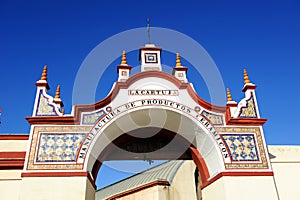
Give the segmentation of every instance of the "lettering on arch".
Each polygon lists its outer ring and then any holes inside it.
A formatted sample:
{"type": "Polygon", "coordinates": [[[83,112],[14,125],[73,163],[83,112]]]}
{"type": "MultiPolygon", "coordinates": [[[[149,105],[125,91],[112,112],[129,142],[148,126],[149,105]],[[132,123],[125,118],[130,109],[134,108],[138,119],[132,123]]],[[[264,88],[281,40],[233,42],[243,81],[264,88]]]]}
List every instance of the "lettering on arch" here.
{"type": "Polygon", "coordinates": [[[204,126],[213,137],[221,152],[225,162],[230,162],[230,157],[223,140],[222,139],[219,134],[207,119],[189,107],[181,103],[165,99],[143,99],[127,103],[113,109],[110,113],[108,113],[105,115],[97,122],[83,142],[83,144],[79,150],[77,161],[77,163],[84,163],[86,156],[92,142],[97,134],[104,128],[106,124],[121,114],[130,110],[137,108],[144,107],[157,106],[170,108],[176,110],[183,112],[191,117],[195,119],[204,126]]]}

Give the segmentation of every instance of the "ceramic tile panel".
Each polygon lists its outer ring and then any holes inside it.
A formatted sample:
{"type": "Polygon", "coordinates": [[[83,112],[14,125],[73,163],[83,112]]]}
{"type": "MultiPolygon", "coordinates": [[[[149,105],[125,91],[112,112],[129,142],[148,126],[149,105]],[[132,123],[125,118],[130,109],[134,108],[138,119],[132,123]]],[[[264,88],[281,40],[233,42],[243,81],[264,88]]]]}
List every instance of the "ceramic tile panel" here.
{"type": "Polygon", "coordinates": [[[81,143],[91,129],[91,126],[36,126],[33,130],[27,165],[26,170],[79,170],[83,169],[83,164],[76,164],[77,151],[81,143]],[[75,145],[72,147],[70,146],[75,145]]]}
{"type": "Polygon", "coordinates": [[[231,159],[233,161],[259,161],[258,153],[256,145],[254,134],[224,134],[220,137],[224,140],[228,150],[229,150],[231,159]]]}
{"type": "Polygon", "coordinates": [[[54,116],[58,115],[56,114],[54,106],[49,104],[48,100],[49,99],[45,97],[42,93],[42,91],[39,96],[38,106],[37,108],[36,115],[39,116],[54,116]]]}
{"type": "Polygon", "coordinates": [[[82,142],[86,134],[84,133],[58,133],[60,134],[54,133],[42,133],[40,134],[39,147],[37,153],[36,162],[75,162],[78,151],[78,149],[82,142]]]}
{"type": "Polygon", "coordinates": [[[267,154],[264,143],[263,136],[259,127],[214,127],[219,132],[221,137],[224,142],[229,153],[231,158],[231,163],[225,163],[225,168],[228,169],[269,169],[267,154]]]}
{"type": "Polygon", "coordinates": [[[213,125],[223,125],[223,117],[224,116],[215,114],[205,111],[204,109],[201,114],[207,118],[213,125]]]}
{"type": "Polygon", "coordinates": [[[241,118],[256,118],[257,116],[256,112],[254,99],[252,95],[251,98],[246,101],[246,107],[242,107],[241,109],[238,117],[241,118]]]}
{"type": "Polygon", "coordinates": [[[83,114],[82,120],[82,124],[95,124],[100,118],[106,114],[107,113],[103,110],[100,110],[94,113],[83,114]]]}

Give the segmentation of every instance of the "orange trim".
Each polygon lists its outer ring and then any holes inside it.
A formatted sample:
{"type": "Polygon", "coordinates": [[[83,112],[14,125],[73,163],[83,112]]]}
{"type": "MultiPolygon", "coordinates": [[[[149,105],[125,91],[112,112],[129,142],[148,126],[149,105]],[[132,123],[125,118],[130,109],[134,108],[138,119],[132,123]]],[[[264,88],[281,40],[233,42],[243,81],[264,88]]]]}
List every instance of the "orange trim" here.
{"type": "Polygon", "coordinates": [[[189,149],[191,150],[192,158],[198,169],[200,173],[201,177],[202,183],[207,182],[209,177],[210,177],[210,175],[206,164],[205,161],[199,152],[195,147],[190,146],[189,149]]]}
{"type": "Polygon", "coordinates": [[[227,125],[245,126],[261,126],[265,124],[267,120],[266,118],[232,118],[231,116],[230,105],[227,105],[226,108],[225,120],[227,125]]]}
{"type": "Polygon", "coordinates": [[[21,177],[68,177],[81,176],[85,176],[87,177],[89,173],[87,172],[23,172],[21,175],[21,177]]]}
{"type": "Polygon", "coordinates": [[[227,102],[226,107],[237,107],[238,104],[236,102],[232,103],[231,102],[227,102]]]}
{"type": "Polygon", "coordinates": [[[7,159],[5,158],[18,159],[25,159],[26,153],[27,152],[0,152],[0,160],[7,159]]]}
{"type": "Polygon", "coordinates": [[[105,200],[113,200],[117,198],[120,198],[124,196],[129,195],[133,193],[135,193],[148,188],[156,186],[168,186],[170,185],[168,181],[164,180],[157,180],[146,184],[132,189],[115,195],[108,198],[105,200]]]}
{"type": "Polygon", "coordinates": [[[80,122],[78,118],[79,117],[68,116],[64,117],[58,116],[44,116],[28,117],[28,116],[24,118],[28,121],[28,122],[30,125],[37,124],[57,124],[72,125],[79,124],[80,122]]]}
{"type": "Polygon", "coordinates": [[[0,140],[27,140],[29,139],[29,135],[25,134],[27,135],[23,134],[25,135],[21,134],[23,135],[17,134],[0,134],[0,140]]]}
{"type": "Polygon", "coordinates": [[[228,122],[231,118],[231,114],[230,107],[228,106],[226,107],[225,120],[226,124],[228,124],[228,122]]]}
{"type": "MultiPolygon", "coordinates": [[[[97,159],[94,164],[92,169],[92,173],[93,177],[97,177],[99,171],[102,165],[102,162],[101,162],[97,159]]],[[[106,152],[106,155],[103,155],[106,157],[108,155],[108,151],[103,150],[105,151],[103,152],[106,152]]],[[[113,149],[111,148],[109,147],[109,149],[113,149]]]]}
{"type": "Polygon", "coordinates": [[[164,79],[170,81],[180,89],[186,89],[191,97],[193,99],[201,106],[208,110],[224,113],[226,111],[226,107],[214,105],[207,102],[201,98],[197,95],[192,87],[189,83],[184,83],[182,82],[172,75],[165,72],[159,71],[144,71],[146,72],[141,72],[132,76],[125,82],[116,82],[115,86],[109,94],[103,99],[93,104],[81,105],[75,105],[74,112],[74,116],[44,116],[26,117],[26,120],[31,124],[64,124],[68,125],[79,124],[82,111],[83,112],[90,112],[104,107],[111,103],[111,101],[115,98],[118,93],[120,89],[128,89],[130,85],[139,80],[144,78],[155,77],[164,79]]]}
{"type": "Polygon", "coordinates": [[[42,87],[46,87],[47,90],[50,90],[50,87],[47,82],[37,82],[35,83],[38,88],[39,86],[42,87]]]}
{"type": "Polygon", "coordinates": [[[245,85],[243,89],[242,88],[242,92],[244,92],[248,90],[249,89],[254,89],[252,90],[256,89],[257,86],[255,85],[245,85]]]}
{"type": "Polygon", "coordinates": [[[90,173],[86,173],[88,174],[87,177],[90,182],[96,191],[97,187],[95,183],[97,181],[95,180],[94,180],[92,176],[91,177],[90,173]]]}
{"type": "Polygon", "coordinates": [[[173,68],[173,72],[176,71],[185,71],[185,72],[189,69],[186,67],[180,66],[182,67],[175,67],[173,68]]]}
{"type": "Polygon", "coordinates": [[[26,153],[27,152],[0,152],[0,169],[23,169],[26,153]]]}
{"type": "Polygon", "coordinates": [[[119,71],[119,69],[126,69],[130,70],[133,68],[131,66],[127,65],[118,65],[117,70],[118,68],[118,73],[119,71]]]}
{"type": "Polygon", "coordinates": [[[231,118],[227,121],[227,125],[231,125],[244,126],[260,126],[264,125],[267,120],[266,118],[231,118]]]}
{"type": "Polygon", "coordinates": [[[206,182],[202,183],[201,188],[202,189],[203,189],[217,180],[224,176],[274,176],[274,173],[271,171],[267,172],[222,172],[218,174],[206,182]]]}
{"type": "Polygon", "coordinates": [[[140,51],[142,50],[146,51],[149,50],[150,51],[157,50],[161,51],[163,49],[160,47],[155,47],[157,46],[153,47],[142,47],[141,46],[140,51]]]}
{"type": "Polygon", "coordinates": [[[24,163],[25,159],[15,160],[17,159],[8,159],[6,160],[0,160],[0,169],[23,169],[24,165],[24,163]]]}

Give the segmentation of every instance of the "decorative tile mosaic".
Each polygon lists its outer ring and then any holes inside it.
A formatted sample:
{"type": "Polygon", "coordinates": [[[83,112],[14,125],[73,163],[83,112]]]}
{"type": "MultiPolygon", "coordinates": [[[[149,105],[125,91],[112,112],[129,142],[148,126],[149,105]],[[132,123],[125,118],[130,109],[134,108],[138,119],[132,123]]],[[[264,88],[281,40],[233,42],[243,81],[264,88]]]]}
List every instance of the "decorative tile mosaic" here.
{"type": "Polygon", "coordinates": [[[82,142],[86,134],[84,133],[65,133],[61,134],[51,133],[42,133],[41,135],[40,133],[39,147],[37,153],[37,154],[36,162],[75,162],[77,153],[78,153],[78,149],[82,142]]]}
{"type": "Polygon", "coordinates": [[[223,125],[223,117],[222,115],[218,115],[216,114],[210,113],[204,110],[201,114],[207,118],[213,125],[223,125]]]}
{"type": "Polygon", "coordinates": [[[45,97],[42,93],[42,91],[41,91],[39,96],[39,100],[37,109],[36,114],[38,116],[54,116],[58,115],[56,114],[54,106],[49,104],[48,100],[49,99],[45,97]]]}
{"type": "MultiPolygon", "coordinates": [[[[260,158],[258,161],[252,160],[250,161],[238,160],[244,156],[235,157],[236,161],[232,160],[232,163],[225,163],[225,168],[228,169],[267,169],[269,168],[267,158],[267,154],[266,152],[262,134],[259,127],[215,127],[215,128],[220,134],[222,138],[223,134],[228,141],[229,139],[230,138],[226,136],[228,135],[232,135],[236,136],[235,139],[237,139],[239,134],[240,135],[245,135],[244,139],[243,141],[247,144],[256,144],[256,152],[257,152],[256,156],[252,155],[253,159],[260,158]],[[252,135],[255,140],[255,142],[250,142],[246,139],[247,135],[252,135]]],[[[247,150],[248,154],[248,158],[251,157],[249,152],[251,151],[247,150]]],[[[223,139],[224,142],[227,142],[224,138],[223,139]]],[[[245,147],[245,143],[244,144],[245,147]]]]}
{"type": "Polygon", "coordinates": [[[221,136],[223,140],[224,140],[226,145],[229,150],[230,156],[232,161],[259,161],[254,134],[225,134],[221,135],[221,136]]]}
{"type": "Polygon", "coordinates": [[[256,118],[257,116],[255,106],[254,99],[252,95],[247,101],[246,99],[246,107],[242,107],[240,111],[240,113],[238,117],[243,118],[256,118]]]}
{"type": "Polygon", "coordinates": [[[32,133],[31,144],[29,153],[28,157],[27,170],[79,170],[83,169],[83,164],[78,164],[75,162],[71,162],[67,163],[65,162],[37,162],[38,158],[39,146],[39,138],[44,134],[52,134],[56,133],[59,135],[66,133],[64,134],[88,134],[91,129],[91,126],[36,126],[33,131],[32,133]]]}
{"type": "Polygon", "coordinates": [[[106,114],[104,110],[100,110],[94,113],[84,114],[83,113],[82,124],[93,124],[97,122],[98,120],[99,119],[106,114]]]}

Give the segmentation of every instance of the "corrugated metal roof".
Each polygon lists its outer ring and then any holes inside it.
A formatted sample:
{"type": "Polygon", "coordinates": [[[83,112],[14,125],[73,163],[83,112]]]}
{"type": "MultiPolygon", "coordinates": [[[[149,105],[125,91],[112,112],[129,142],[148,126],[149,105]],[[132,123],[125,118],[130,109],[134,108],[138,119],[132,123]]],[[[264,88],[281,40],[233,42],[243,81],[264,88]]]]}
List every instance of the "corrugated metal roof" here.
{"type": "Polygon", "coordinates": [[[101,189],[96,192],[96,200],[104,199],[120,193],[125,192],[138,187],[154,181],[160,180],[164,180],[169,182],[169,184],[171,184],[175,175],[180,167],[183,163],[185,161],[175,160],[173,161],[169,161],[162,164],[149,169],[142,172],[134,175],[118,182],[101,189]]]}

